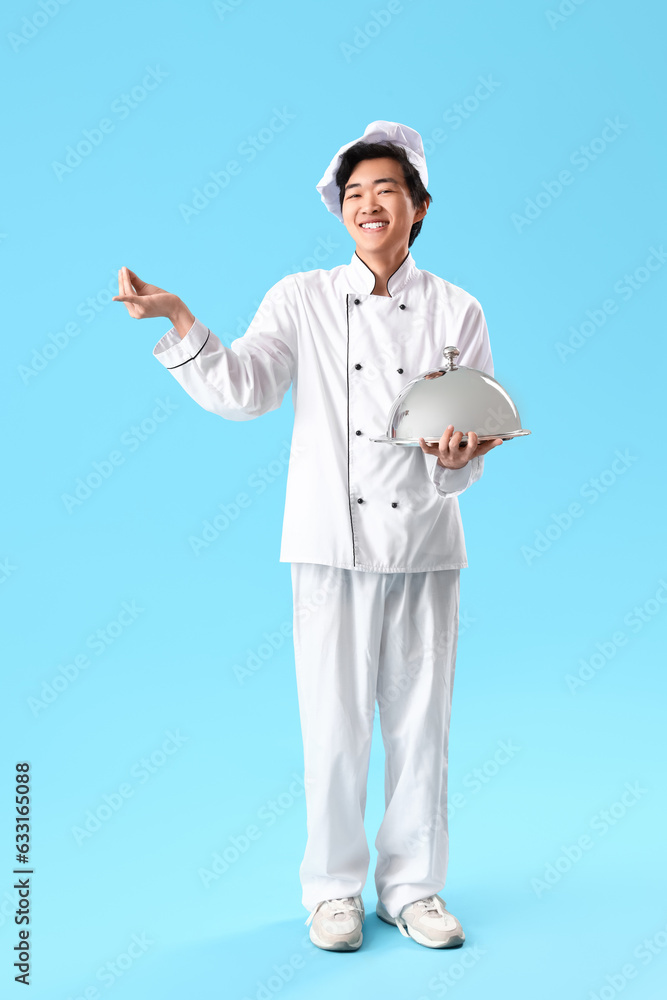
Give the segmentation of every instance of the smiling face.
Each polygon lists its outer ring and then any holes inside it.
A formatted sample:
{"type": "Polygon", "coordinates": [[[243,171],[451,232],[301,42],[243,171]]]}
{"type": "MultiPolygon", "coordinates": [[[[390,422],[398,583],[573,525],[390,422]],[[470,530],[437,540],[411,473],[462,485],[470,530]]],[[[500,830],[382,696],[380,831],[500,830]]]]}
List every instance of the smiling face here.
{"type": "Polygon", "coordinates": [[[362,257],[364,252],[394,255],[397,251],[407,253],[411,226],[426,215],[427,203],[415,210],[409,190],[405,181],[401,164],[391,157],[362,160],[356,165],[346,185],[342,207],[343,222],[356,244],[357,250],[362,257]]]}

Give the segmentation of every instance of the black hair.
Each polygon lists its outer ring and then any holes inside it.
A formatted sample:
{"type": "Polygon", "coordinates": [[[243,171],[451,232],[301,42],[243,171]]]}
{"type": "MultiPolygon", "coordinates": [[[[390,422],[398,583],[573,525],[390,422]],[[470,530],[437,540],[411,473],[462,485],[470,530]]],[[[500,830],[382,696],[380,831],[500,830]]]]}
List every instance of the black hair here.
{"type": "MultiPolygon", "coordinates": [[[[342,210],[346,185],[356,165],[363,160],[388,157],[395,159],[402,166],[404,178],[410,194],[414,208],[419,209],[425,200],[430,205],[432,198],[426,189],[416,168],[409,160],[404,147],[389,141],[372,143],[360,141],[351,146],[343,153],[335,177],[335,181],[339,189],[339,202],[342,210]]],[[[412,245],[421,229],[423,219],[413,223],[410,233],[408,247],[412,245]]]]}

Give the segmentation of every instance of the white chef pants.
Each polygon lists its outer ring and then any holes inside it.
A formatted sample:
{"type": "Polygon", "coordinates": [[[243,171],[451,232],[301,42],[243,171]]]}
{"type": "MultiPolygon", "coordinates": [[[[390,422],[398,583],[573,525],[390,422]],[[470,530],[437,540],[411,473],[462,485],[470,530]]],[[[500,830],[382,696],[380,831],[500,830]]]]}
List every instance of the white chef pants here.
{"type": "Polygon", "coordinates": [[[364,827],[367,779],[376,700],[378,704],[385,755],[385,813],[375,841],[378,855],[375,877],[377,893],[391,916],[397,916],[403,905],[444,890],[448,859],[447,780],[448,739],[458,633],[459,569],[401,573],[368,572],[308,563],[292,563],[295,663],[304,756],[308,840],[300,870],[304,906],[310,911],[323,899],[360,895],[365,884],[370,858],[364,827]]]}

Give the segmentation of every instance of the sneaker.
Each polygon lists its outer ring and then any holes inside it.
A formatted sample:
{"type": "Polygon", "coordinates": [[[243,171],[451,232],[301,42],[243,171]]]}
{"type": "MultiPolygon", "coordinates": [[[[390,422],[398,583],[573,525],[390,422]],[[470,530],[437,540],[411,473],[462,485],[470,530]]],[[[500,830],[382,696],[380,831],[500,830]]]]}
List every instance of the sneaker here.
{"type": "Polygon", "coordinates": [[[305,922],[308,926],[312,922],[310,929],[310,939],[317,946],[325,950],[346,951],[357,950],[363,942],[362,926],[365,915],[364,905],[361,896],[322,900],[318,903],[305,922]]]}
{"type": "Polygon", "coordinates": [[[454,947],[462,945],[465,939],[465,935],[459,921],[445,909],[445,903],[437,894],[405,905],[397,918],[391,917],[379,899],[376,908],[377,915],[386,922],[397,925],[404,936],[412,938],[419,943],[427,947],[436,948],[454,947]]]}

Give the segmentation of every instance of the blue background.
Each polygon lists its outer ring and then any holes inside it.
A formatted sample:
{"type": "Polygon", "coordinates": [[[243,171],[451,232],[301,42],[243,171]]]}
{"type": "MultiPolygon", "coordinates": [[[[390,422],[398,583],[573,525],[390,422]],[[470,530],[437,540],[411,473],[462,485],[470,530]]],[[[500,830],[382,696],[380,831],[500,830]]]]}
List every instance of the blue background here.
{"type": "Polygon", "coordinates": [[[0,975],[7,996],[24,995],[14,976],[12,785],[15,761],[30,760],[33,772],[32,994],[35,1000],[86,997],[140,998],[382,995],[387,998],[460,997],[658,997],[667,979],[664,744],[666,581],[662,442],[665,356],[664,9],[657,3],[542,3],[368,2],[94,3],[27,0],[6,5],[2,15],[5,156],[1,248],[5,285],[2,581],[3,671],[0,975]],[[444,897],[467,931],[463,950],[430,952],[375,917],[373,841],[383,814],[383,752],[378,725],[372,751],[366,822],[371,851],[364,946],[351,956],[322,952],[309,943],[298,873],[306,838],[302,751],[289,624],[293,610],[289,566],[278,562],[292,412],[289,392],[280,410],[246,423],[225,422],[197,407],[151,355],[169,321],[134,321],[112,297],[121,265],[178,295],[226,344],[244,332],[265,291],[287,272],[348,263],[354,248],[344,227],[323,206],[314,187],[337,148],[379,118],[410,124],[425,137],[433,203],[412,252],[417,264],[476,295],[487,317],[497,378],[512,392],[530,436],[506,444],[487,459],[484,479],[460,499],[470,565],[461,575],[461,627],[450,748],[450,866],[444,897]],[[267,487],[198,555],[189,540],[264,469],[267,487]],[[243,167],[189,222],[180,208],[233,158],[243,167]],[[63,498],[116,451],[121,457],[85,500],[68,509],[63,498]],[[206,888],[198,872],[236,842],[237,859],[206,888]],[[86,130],[100,141],[67,170],[58,167],[86,130]],[[241,683],[234,669],[262,648],[264,657],[241,683]],[[291,117],[281,131],[265,132],[277,109],[291,117]],[[105,818],[83,839],[75,834],[96,811],[105,818]],[[243,153],[248,135],[265,139],[253,160],[243,153]],[[493,761],[501,740],[515,748],[502,766],[493,761]],[[250,823],[261,831],[254,842],[240,839],[250,823]]]}

